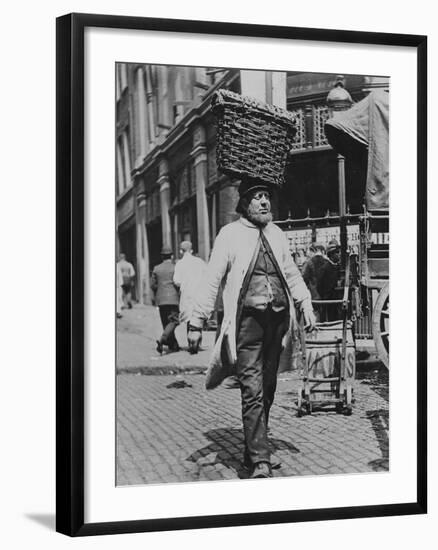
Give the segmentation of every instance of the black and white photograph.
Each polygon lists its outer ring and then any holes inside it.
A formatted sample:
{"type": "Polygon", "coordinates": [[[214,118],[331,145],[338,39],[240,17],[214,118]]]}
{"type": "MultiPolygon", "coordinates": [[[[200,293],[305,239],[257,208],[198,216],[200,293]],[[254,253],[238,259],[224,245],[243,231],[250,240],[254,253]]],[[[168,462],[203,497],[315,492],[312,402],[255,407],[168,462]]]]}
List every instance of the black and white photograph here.
{"type": "Polygon", "coordinates": [[[120,62],[115,63],[115,210],[116,438],[116,486],[121,486],[276,478],[357,474],[379,475],[390,470],[390,259],[389,160],[391,81],[390,76],[293,71],[280,71],[120,62]]]}
{"type": "Polygon", "coordinates": [[[434,334],[438,288],[431,277],[437,270],[435,207],[438,202],[437,134],[435,128],[438,40],[431,2],[420,0],[410,9],[375,0],[359,5],[347,0],[300,2],[201,2],[194,0],[157,2],[60,0],[55,3],[9,2],[3,10],[2,47],[3,100],[2,231],[4,238],[2,364],[2,546],[6,548],[136,550],[298,549],[411,550],[435,540],[438,517],[438,449],[434,334]]]}

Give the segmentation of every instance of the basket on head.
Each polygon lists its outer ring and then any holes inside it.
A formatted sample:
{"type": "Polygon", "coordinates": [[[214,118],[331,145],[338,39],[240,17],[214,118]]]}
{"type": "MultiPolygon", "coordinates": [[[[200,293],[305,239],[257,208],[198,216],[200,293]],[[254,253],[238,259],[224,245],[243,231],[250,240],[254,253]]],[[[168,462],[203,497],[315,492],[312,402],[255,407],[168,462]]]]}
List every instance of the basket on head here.
{"type": "Polygon", "coordinates": [[[262,103],[250,97],[245,97],[221,88],[212,98],[212,109],[217,121],[217,139],[216,152],[218,169],[232,177],[242,178],[246,177],[259,179],[273,185],[282,185],[284,181],[284,172],[288,153],[291,148],[296,129],[294,116],[288,111],[275,106],[262,103]]]}

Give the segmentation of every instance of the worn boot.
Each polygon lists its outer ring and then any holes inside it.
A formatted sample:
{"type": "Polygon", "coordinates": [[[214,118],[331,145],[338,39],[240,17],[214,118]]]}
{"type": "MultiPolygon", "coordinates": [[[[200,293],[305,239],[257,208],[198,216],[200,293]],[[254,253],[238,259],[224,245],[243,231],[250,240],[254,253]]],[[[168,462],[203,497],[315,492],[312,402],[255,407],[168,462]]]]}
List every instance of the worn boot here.
{"type": "Polygon", "coordinates": [[[253,471],[251,475],[251,479],[262,478],[268,478],[272,477],[272,473],[271,466],[268,462],[260,462],[256,464],[255,465],[253,471]]]}

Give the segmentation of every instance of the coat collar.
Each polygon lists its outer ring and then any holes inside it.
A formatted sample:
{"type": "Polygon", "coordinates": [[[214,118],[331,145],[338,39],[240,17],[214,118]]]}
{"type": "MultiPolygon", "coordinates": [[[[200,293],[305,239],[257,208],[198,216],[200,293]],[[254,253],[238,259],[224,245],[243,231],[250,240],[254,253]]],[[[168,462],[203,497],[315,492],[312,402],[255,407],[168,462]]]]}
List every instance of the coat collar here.
{"type": "MultiPolygon", "coordinates": [[[[242,216],[239,220],[241,224],[247,227],[255,229],[260,229],[260,227],[254,224],[246,218],[242,216]]],[[[270,222],[265,226],[263,227],[263,231],[265,231],[265,229],[269,227],[272,222],[270,222]]]]}

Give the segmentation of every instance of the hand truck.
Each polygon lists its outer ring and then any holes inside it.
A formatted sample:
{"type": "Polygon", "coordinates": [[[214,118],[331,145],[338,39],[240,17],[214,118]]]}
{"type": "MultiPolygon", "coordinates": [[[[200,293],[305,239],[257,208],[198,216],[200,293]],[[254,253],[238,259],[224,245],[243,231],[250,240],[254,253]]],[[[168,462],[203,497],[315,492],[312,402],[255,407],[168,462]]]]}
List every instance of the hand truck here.
{"type": "Polygon", "coordinates": [[[348,319],[349,309],[349,270],[347,266],[343,298],[338,300],[313,300],[314,305],[342,304],[342,319],[334,321],[316,323],[316,330],[310,333],[305,333],[304,329],[300,326],[300,335],[302,359],[302,371],[297,401],[298,415],[311,414],[314,409],[334,405],[336,412],[352,415],[354,397],[353,396],[356,369],[355,360],[355,345],[352,322],[348,319]]]}

